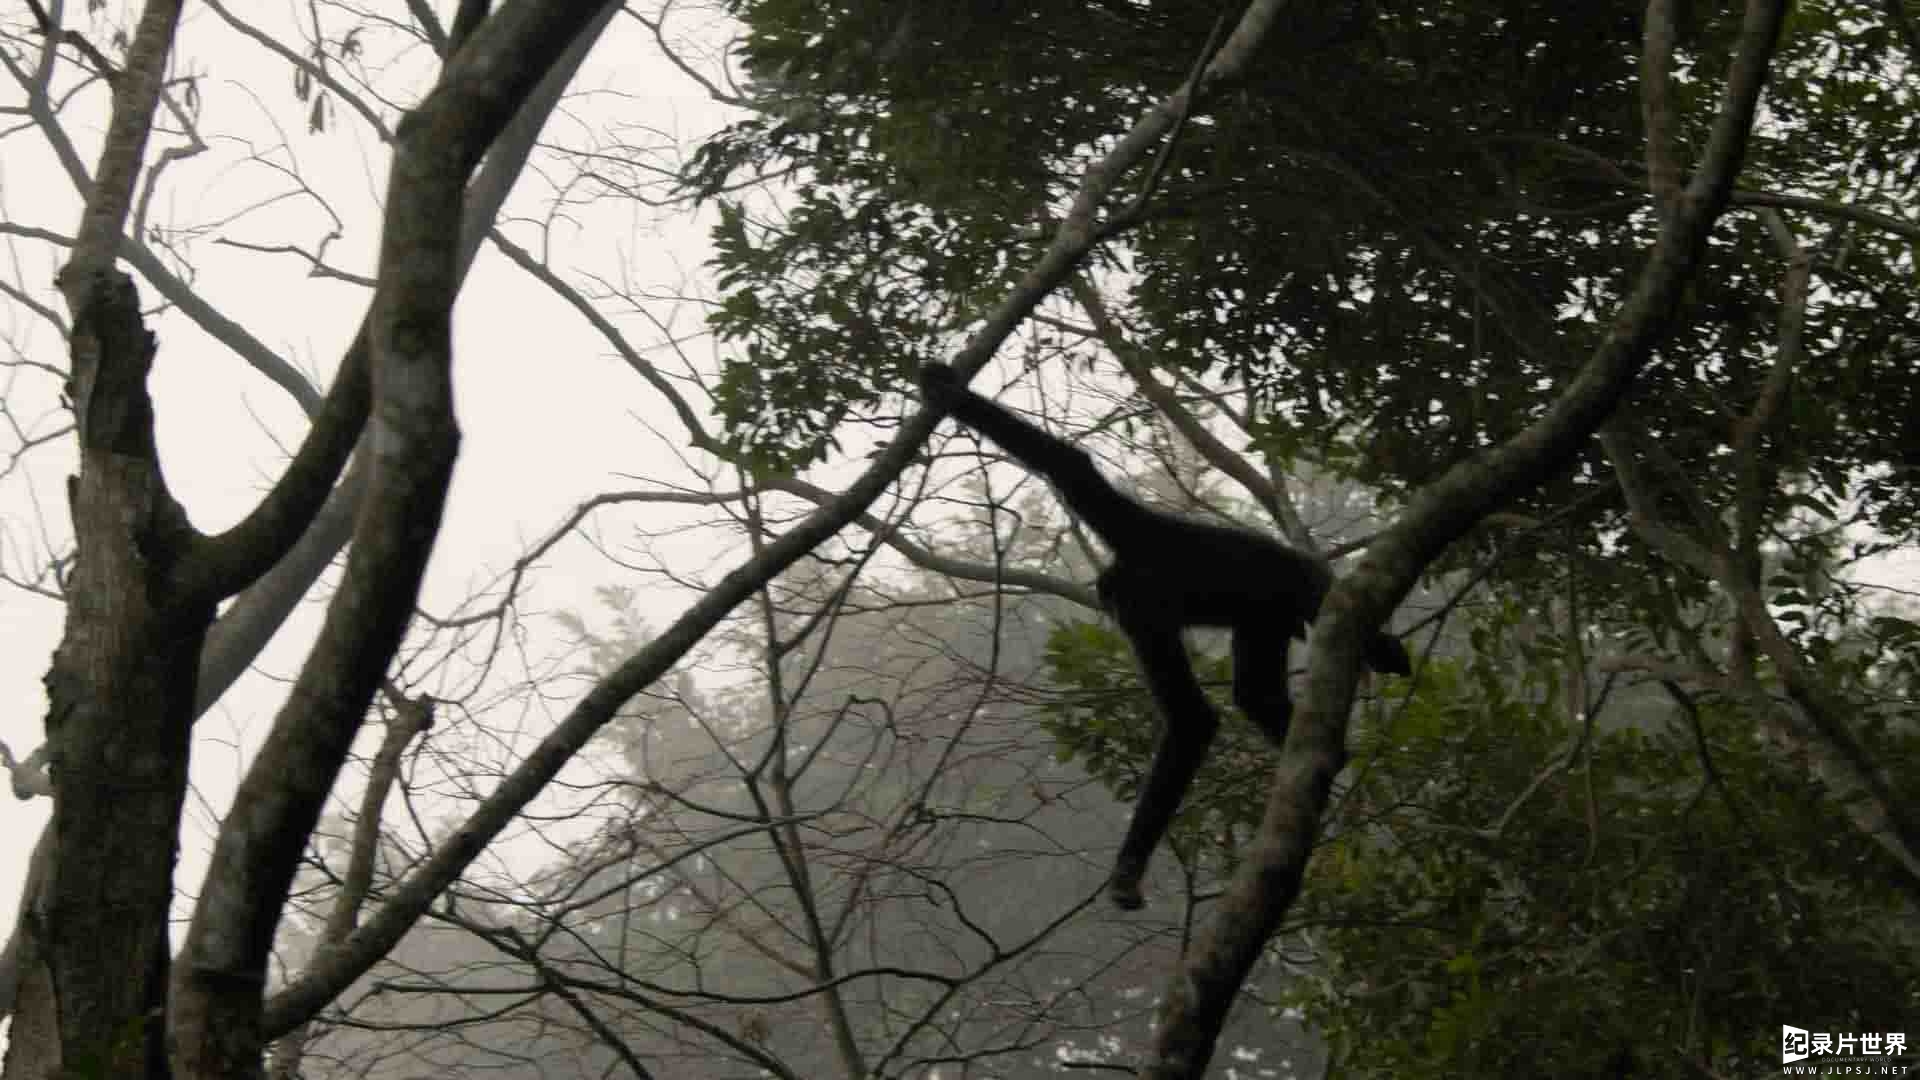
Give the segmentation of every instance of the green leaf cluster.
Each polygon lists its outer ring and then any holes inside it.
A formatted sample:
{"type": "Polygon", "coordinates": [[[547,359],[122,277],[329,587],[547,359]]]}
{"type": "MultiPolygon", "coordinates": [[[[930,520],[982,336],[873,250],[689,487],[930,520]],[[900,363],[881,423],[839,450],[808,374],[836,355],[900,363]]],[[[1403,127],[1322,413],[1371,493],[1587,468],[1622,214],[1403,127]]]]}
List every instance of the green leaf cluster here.
{"type": "MultiPolygon", "coordinates": [[[[1619,706],[1588,728],[1550,688],[1562,667],[1535,666],[1531,677],[1482,670],[1513,663],[1516,653],[1504,650],[1426,667],[1419,697],[1359,735],[1349,785],[1294,915],[1318,950],[1287,1000],[1327,1037],[1344,1076],[1550,1075],[1664,1077],[1753,1074],[1777,1064],[1780,1023],[1831,1031],[1905,1031],[1920,1001],[1920,978],[1912,961],[1920,930],[1869,843],[1836,814],[1806,777],[1782,784],[1773,753],[1737,711],[1707,702],[1694,719],[1669,702],[1619,706]]],[[[1883,745],[1887,761],[1915,763],[1920,741],[1911,734],[1883,745]]]]}
{"type": "MultiPolygon", "coordinates": [[[[1410,487],[1520,429],[1591,346],[1652,237],[1637,86],[1641,4],[1503,3],[1288,5],[1248,78],[1207,103],[1158,172],[1120,178],[1122,192],[1152,186],[1143,223],[1108,253],[1104,280],[1119,290],[1134,341],[1161,365],[1254,388],[1264,404],[1261,446],[1299,453],[1386,488],[1410,487]]],[[[1006,4],[960,0],[742,1],[743,57],[761,111],[703,147],[688,180],[715,195],[755,178],[778,177],[780,208],[752,221],[738,202],[716,230],[726,294],[714,327],[734,345],[719,397],[737,444],[768,464],[805,465],[831,452],[836,424],[881,410],[919,360],[940,355],[1030,259],[1090,161],[1187,76],[1219,18],[1236,18],[1239,4],[1006,4]]],[[[1794,213],[1789,225],[1823,270],[1804,334],[1808,349],[1774,455],[1781,473],[1806,477],[1829,499],[1863,498],[1874,525],[1891,532],[1912,526],[1920,451],[1920,295],[1910,288],[1912,239],[1837,213],[1794,213]]],[[[1912,220],[1920,133],[1905,57],[1877,2],[1797,4],[1743,187],[1912,220]]],[[[1771,360],[1785,260],[1758,210],[1738,209],[1721,231],[1672,335],[1632,406],[1634,418],[1715,499],[1734,485],[1724,448],[1733,414],[1752,405],[1771,360]]],[[[1699,146],[1737,14],[1711,5],[1682,6],[1682,146],[1699,146]]],[[[1591,537],[1618,523],[1619,506],[1602,471],[1582,466],[1523,498],[1524,512],[1578,511],[1567,523],[1591,537]]]]}

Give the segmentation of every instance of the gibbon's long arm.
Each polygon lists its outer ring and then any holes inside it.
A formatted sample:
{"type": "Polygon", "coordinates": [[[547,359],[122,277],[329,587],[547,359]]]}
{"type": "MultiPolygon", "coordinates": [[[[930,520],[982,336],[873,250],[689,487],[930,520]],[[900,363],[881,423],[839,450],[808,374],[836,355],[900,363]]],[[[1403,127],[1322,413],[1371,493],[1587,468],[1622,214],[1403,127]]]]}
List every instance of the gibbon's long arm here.
{"type": "MultiPolygon", "coordinates": [[[[994,402],[966,388],[950,365],[927,363],[918,377],[925,398],[1055,485],[1064,501],[1112,550],[1115,562],[1101,577],[1102,604],[1111,610],[1133,592],[1152,610],[1182,626],[1207,625],[1252,631],[1274,626],[1303,639],[1334,577],[1324,560],[1259,532],[1193,521],[1146,506],[1113,486],[1098,470],[1087,452],[1038,428],[994,402]]],[[[1362,645],[1365,663],[1376,672],[1410,675],[1412,662],[1403,644],[1390,633],[1375,629],[1362,645]]]]}
{"type": "Polygon", "coordinates": [[[982,434],[1029,469],[1049,479],[1069,508],[1113,548],[1133,531],[1153,512],[1114,487],[1097,469],[1089,454],[1033,425],[994,402],[965,387],[952,367],[941,363],[928,363],[921,369],[919,381],[925,399],[967,427],[982,434]]]}

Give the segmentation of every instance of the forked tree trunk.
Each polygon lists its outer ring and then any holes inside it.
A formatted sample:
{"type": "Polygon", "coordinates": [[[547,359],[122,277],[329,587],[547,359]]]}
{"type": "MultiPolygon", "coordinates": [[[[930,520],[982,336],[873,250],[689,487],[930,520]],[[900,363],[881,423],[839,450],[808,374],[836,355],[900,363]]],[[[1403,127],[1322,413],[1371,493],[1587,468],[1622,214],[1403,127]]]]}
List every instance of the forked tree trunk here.
{"type": "Polygon", "coordinates": [[[168,919],[180,813],[188,774],[189,737],[200,648],[214,612],[212,604],[179,596],[170,570],[195,536],[159,471],[146,379],[156,350],[129,277],[106,271],[81,284],[71,342],[72,375],[69,390],[78,422],[81,470],[68,486],[78,551],[69,581],[65,632],[46,678],[56,857],[34,943],[49,972],[59,1014],[61,1062],[68,1076],[159,1077],[167,1075],[163,1034],[168,970],[168,919]]]}

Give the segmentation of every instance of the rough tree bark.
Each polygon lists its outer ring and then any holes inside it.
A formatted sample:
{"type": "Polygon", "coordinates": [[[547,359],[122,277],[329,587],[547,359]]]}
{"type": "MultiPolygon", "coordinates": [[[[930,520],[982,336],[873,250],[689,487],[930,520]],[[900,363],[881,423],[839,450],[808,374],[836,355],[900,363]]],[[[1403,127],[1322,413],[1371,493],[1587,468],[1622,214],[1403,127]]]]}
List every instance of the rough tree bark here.
{"type": "Polygon", "coordinates": [[[460,282],[461,209],[467,176],[571,43],[607,7],[607,0],[545,5],[521,0],[483,22],[443,69],[438,84],[398,127],[368,335],[371,396],[368,490],[342,579],[312,650],[223,820],[171,989],[167,1036],[179,1070],[191,1077],[257,1077],[262,1074],[263,992],[274,931],[302,851],[409,621],[437,533],[459,443],[451,392],[451,312],[460,282]]]}
{"type": "Polygon", "coordinates": [[[196,537],[160,472],[145,381],[155,353],[131,280],[113,269],[113,258],[132,195],[179,14],[178,0],[156,0],[145,9],[114,85],[112,118],[73,255],[58,281],[73,314],[68,391],[76,416],[81,472],[68,483],[76,545],[63,638],[47,674],[49,771],[54,783],[53,845],[46,890],[32,927],[50,979],[29,989],[49,992],[57,1008],[60,1063],[80,1075],[165,1075],[163,1026],[153,1020],[164,1007],[168,953],[167,922],[179,811],[184,796],[192,688],[201,637],[213,614],[213,601],[181,587],[172,574],[196,537]]]}
{"type": "MultiPolygon", "coordinates": [[[[206,632],[195,691],[194,716],[202,715],[257,657],[301,599],[347,542],[367,489],[364,454],[333,490],[320,514],[275,565],[241,592],[206,632]]],[[[40,1078],[59,1063],[51,986],[34,931],[45,909],[45,885],[55,848],[50,824],[36,847],[13,931],[0,955],[0,1017],[13,1017],[8,1053],[0,1075],[40,1078]]],[[[464,275],[522,169],[541,130],[589,50],[618,9],[609,4],[555,66],[496,143],[468,191],[458,256],[460,272],[464,275]]],[[[296,375],[263,345],[249,350],[245,332],[210,307],[137,242],[128,241],[120,250],[169,302],[216,337],[232,344],[269,378],[286,386],[296,375]]],[[[341,371],[364,369],[368,345],[364,324],[340,366],[341,371]]],[[[289,388],[298,404],[317,419],[324,404],[320,394],[299,381],[289,388]]],[[[31,100],[28,109],[44,124],[54,121],[31,100]]],[[[23,798],[51,792],[22,792],[16,783],[16,794],[23,798]]]]}
{"type": "Polygon", "coordinates": [[[80,469],[69,485],[76,546],[65,629],[48,674],[48,743],[55,802],[44,884],[23,904],[23,934],[8,947],[18,981],[15,1034],[5,1075],[148,1077],[259,1076],[261,1067],[260,1013],[268,943],[304,840],[409,616],[457,445],[446,392],[447,314],[462,268],[455,252],[464,179],[569,43],[608,6],[603,0],[565,5],[514,4],[493,20],[448,70],[396,157],[395,204],[410,208],[388,232],[371,347],[348,359],[286,474],[248,518],[218,538],[197,533],[167,489],[154,444],[152,404],[145,383],[156,353],[131,278],[113,268],[179,14],[178,0],[153,0],[141,15],[122,70],[113,73],[113,113],[72,257],[59,279],[73,315],[69,393],[77,417],[80,469]],[[183,970],[169,973],[167,924],[203,644],[218,602],[257,581],[309,532],[378,399],[369,495],[391,497],[360,516],[355,595],[338,602],[326,638],[274,728],[281,783],[251,777],[227,822],[183,970]]]}

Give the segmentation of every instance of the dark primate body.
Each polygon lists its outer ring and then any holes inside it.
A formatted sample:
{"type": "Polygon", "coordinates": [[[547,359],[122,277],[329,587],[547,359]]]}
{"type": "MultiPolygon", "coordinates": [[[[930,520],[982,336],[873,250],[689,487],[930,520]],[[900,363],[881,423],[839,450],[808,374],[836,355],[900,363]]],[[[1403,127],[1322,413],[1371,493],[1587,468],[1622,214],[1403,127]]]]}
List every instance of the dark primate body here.
{"type": "MultiPolygon", "coordinates": [[[[1304,636],[1334,578],[1323,560],[1251,530],[1194,521],[1151,508],[1114,487],[1100,474],[1086,451],[1054,437],[965,387],[947,364],[927,364],[919,374],[925,399],[1051,482],[1069,508],[1107,543],[1114,561],[1097,578],[1099,600],[1126,635],[1164,720],[1160,740],[1113,870],[1108,892],[1117,905],[1131,910],[1141,906],[1140,882],[1151,854],[1168,827],[1217,730],[1218,718],[1195,678],[1180,632],[1189,626],[1231,629],[1235,703],[1277,746],[1283,743],[1293,709],[1288,687],[1288,642],[1304,636]]],[[[1375,671],[1410,674],[1410,658],[1400,641],[1377,630],[1365,645],[1364,659],[1375,671]]]]}

